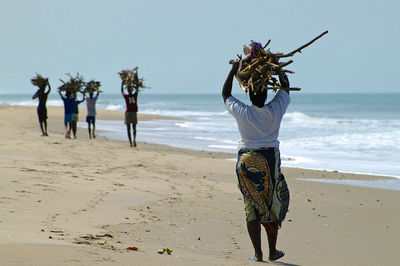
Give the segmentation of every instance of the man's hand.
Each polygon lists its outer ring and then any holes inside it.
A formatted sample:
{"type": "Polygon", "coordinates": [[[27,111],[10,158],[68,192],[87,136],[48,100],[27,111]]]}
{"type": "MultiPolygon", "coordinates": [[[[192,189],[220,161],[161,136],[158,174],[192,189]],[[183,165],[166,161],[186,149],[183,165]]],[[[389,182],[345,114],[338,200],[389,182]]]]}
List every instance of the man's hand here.
{"type": "Polygon", "coordinates": [[[289,95],[289,89],[290,85],[289,80],[286,74],[287,73],[282,72],[279,74],[279,78],[280,84],[283,90],[285,90],[289,95]]]}
{"type": "Polygon", "coordinates": [[[288,78],[286,74],[287,73],[281,72],[279,75],[279,79],[281,87],[288,88],[290,87],[289,79],[288,78]]]}
{"type": "Polygon", "coordinates": [[[232,67],[230,72],[234,74],[236,74],[238,70],[240,65],[240,61],[238,61],[234,60],[236,61],[231,61],[232,63],[232,67]]]}
{"type": "Polygon", "coordinates": [[[231,61],[232,67],[224,84],[222,91],[222,96],[225,103],[226,101],[226,99],[231,96],[232,87],[233,79],[238,70],[240,63],[240,61],[231,61]]]}

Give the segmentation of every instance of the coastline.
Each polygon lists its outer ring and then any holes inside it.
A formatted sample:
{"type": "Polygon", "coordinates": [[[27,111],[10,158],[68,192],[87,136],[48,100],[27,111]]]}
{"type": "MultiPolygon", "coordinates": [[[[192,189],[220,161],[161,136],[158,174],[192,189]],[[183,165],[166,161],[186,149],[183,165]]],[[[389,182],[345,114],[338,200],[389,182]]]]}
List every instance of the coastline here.
{"type": "MultiPolygon", "coordinates": [[[[63,109],[59,107],[49,107],[49,137],[41,137],[35,107],[0,106],[0,150],[0,167],[2,174],[0,189],[0,206],[3,214],[0,220],[0,264],[11,265],[125,265],[139,263],[143,265],[254,265],[246,259],[252,255],[251,244],[246,232],[241,195],[237,188],[234,170],[235,162],[228,160],[233,154],[187,150],[139,142],[136,149],[130,148],[127,142],[109,140],[100,136],[94,140],[89,140],[86,129],[78,128],[78,141],[64,139],[63,109]],[[156,250],[166,247],[173,249],[172,255],[158,255],[156,250]],[[127,251],[126,247],[137,247],[138,251],[127,251]],[[90,236],[104,235],[93,240],[90,236]]],[[[396,191],[302,181],[297,178],[344,179],[375,180],[388,177],[311,170],[298,168],[283,168],[291,193],[291,207],[278,239],[278,248],[284,249],[287,254],[281,261],[289,265],[395,265],[400,250],[397,237],[400,232],[400,193],[396,191]]],[[[123,120],[123,112],[98,110],[98,119],[123,120]]],[[[139,120],[161,118],[139,114],[139,120]]],[[[267,255],[266,242],[263,234],[263,251],[267,255]]],[[[81,109],[81,122],[86,111],[81,109]]]]}

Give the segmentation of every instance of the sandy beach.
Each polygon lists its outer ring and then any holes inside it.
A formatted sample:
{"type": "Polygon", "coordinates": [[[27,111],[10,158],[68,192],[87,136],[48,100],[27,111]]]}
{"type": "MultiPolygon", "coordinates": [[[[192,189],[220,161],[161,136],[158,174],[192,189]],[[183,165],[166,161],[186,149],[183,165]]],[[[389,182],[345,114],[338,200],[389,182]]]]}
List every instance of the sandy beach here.
{"type": "MultiPolygon", "coordinates": [[[[0,265],[255,265],[247,259],[254,253],[247,233],[241,193],[236,187],[235,162],[235,154],[216,153],[181,149],[140,142],[140,131],[137,135],[138,146],[132,149],[127,141],[113,141],[100,136],[90,140],[86,129],[78,128],[78,140],[66,139],[63,122],[63,108],[49,107],[48,127],[49,137],[42,137],[36,115],[36,107],[0,106],[0,265]],[[156,253],[163,248],[173,249],[172,255],[156,253]]],[[[297,178],[308,178],[374,180],[388,178],[383,177],[289,168],[282,168],[292,196],[288,215],[279,234],[277,247],[287,253],[279,262],[267,262],[273,265],[398,265],[400,257],[400,192],[389,190],[301,181],[297,178]]],[[[97,120],[123,120],[123,112],[98,110],[97,120]]],[[[268,257],[266,236],[262,236],[264,257],[268,257]]],[[[79,121],[85,121],[86,110],[81,108],[79,121]]],[[[155,116],[139,114],[139,122],[155,116]]]]}

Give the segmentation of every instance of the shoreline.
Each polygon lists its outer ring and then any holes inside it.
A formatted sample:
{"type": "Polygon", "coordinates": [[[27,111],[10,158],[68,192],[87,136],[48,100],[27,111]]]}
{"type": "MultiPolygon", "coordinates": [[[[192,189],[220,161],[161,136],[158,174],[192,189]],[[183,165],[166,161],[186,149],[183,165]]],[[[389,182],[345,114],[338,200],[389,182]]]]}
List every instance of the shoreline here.
{"type": "MultiPolygon", "coordinates": [[[[35,107],[0,107],[0,175],[0,264],[11,265],[255,265],[247,259],[254,255],[246,228],[242,196],[236,186],[235,162],[228,160],[232,154],[188,150],[140,142],[136,148],[129,147],[128,141],[113,141],[100,136],[90,141],[86,130],[78,129],[78,140],[64,139],[63,109],[49,109],[49,137],[41,137],[35,107]],[[160,255],[156,251],[163,248],[173,249],[172,255],[160,255]]],[[[279,233],[277,248],[285,250],[286,254],[276,265],[396,265],[399,252],[398,237],[400,233],[400,191],[302,181],[298,178],[361,179],[365,180],[378,178],[373,176],[317,171],[298,168],[283,168],[291,195],[291,201],[288,214],[279,233]]],[[[268,254],[266,240],[263,232],[263,253],[268,254]]],[[[122,119],[122,111],[112,114],[122,119]]]]}
{"type": "MultiPolygon", "coordinates": [[[[392,175],[357,172],[350,172],[331,169],[313,168],[290,166],[282,166],[282,168],[289,168],[313,171],[317,171],[323,173],[328,172],[342,174],[340,173],[353,175],[356,180],[362,180],[365,178],[364,180],[389,179],[400,179],[400,176],[392,175]],[[362,178],[358,176],[363,176],[362,178]]],[[[163,144],[141,142],[140,140],[136,142],[146,145],[156,145],[162,147],[164,147],[163,150],[167,150],[171,149],[178,153],[184,153],[188,154],[190,153],[211,154],[216,154],[220,158],[232,159],[236,160],[237,153],[221,152],[184,148],[163,144]]],[[[102,120],[107,121],[123,121],[124,117],[124,111],[97,109],[97,113],[96,117],[102,117],[96,121],[102,120]]],[[[49,106],[51,107],[47,107],[48,111],[56,113],[54,117],[48,118],[48,123],[53,122],[58,124],[55,128],[55,132],[60,133],[64,133],[63,125],[61,126],[63,119],[63,107],[49,106]],[[59,120],[57,123],[55,117],[59,120]]],[[[182,120],[182,118],[159,115],[140,113],[139,111],[138,116],[138,121],[161,120],[182,120]]],[[[3,108],[18,108],[30,110],[32,112],[36,115],[36,106],[12,106],[0,105],[0,110],[3,108]]],[[[84,121],[86,110],[83,106],[79,108],[80,114],[80,122],[84,121]]],[[[126,141],[103,136],[100,133],[100,136],[110,141],[124,142],[126,141]]],[[[95,130],[98,132],[110,132],[106,130],[95,130]]],[[[86,132],[85,127],[77,127],[86,132]]],[[[81,139],[88,139],[83,132],[84,137],[81,139]]],[[[38,125],[37,126],[40,134],[40,129],[38,125]]],[[[82,134],[81,130],[77,131],[80,133],[82,134]]]]}

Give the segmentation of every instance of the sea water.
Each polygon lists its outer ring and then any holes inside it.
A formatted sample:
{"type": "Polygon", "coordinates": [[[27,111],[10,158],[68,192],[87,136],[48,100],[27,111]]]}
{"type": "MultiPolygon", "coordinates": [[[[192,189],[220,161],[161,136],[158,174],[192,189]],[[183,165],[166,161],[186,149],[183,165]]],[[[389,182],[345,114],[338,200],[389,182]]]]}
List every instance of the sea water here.
{"type": "MultiPolygon", "coordinates": [[[[283,166],[368,174],[385,175],[400,177],[400,94],[310,94],[292,92],[291,103],[282,121],[279,139],[283,166]]],[[[137,127],[137,140],[140,141],[198,150],[215,151],[236,153],[239,135],[235,119],[226,111],[220,94],[154,94],[144,91],[138,97],[139,113],[168,116],[172,119],[140,121],[137,127]]],[[[101,133],[109,138],[128,141],[122,114],[120,121],[106,121],[97,116],[96,128],[107,132],[101,133]]],[[[99,97],[97,108],[111,110],[124,110],[126,105],[121,94],[104,94],[99,97]]],[[[0,95],[0,105],[37,105],[37,101],[30,99],[32,95],[0,95]]],[[[47,101],[48,106],[63,106],[58,94],[52,93],[47,101]]],[[[242,93],[235,96],[250,105],[246,96],[242,93]]],[[[270,91],[268,100],[272,99],[274,93],[270,91]]],[[[78,123],[82,127],[86,127],[86,123],[78,123]]]]}

